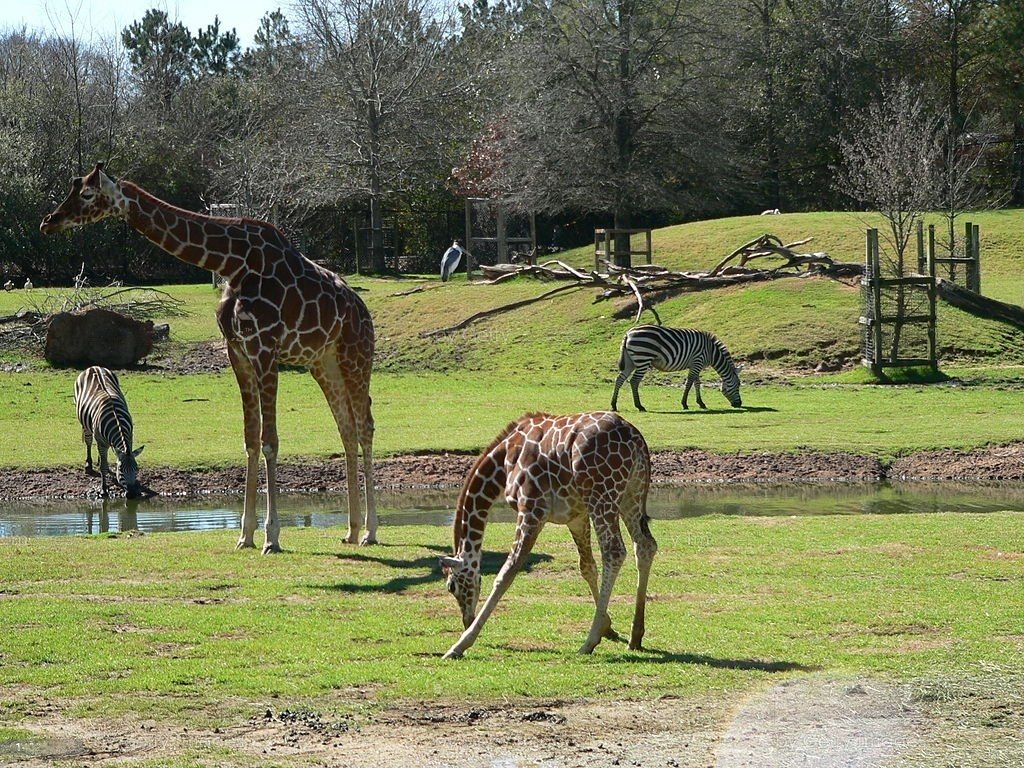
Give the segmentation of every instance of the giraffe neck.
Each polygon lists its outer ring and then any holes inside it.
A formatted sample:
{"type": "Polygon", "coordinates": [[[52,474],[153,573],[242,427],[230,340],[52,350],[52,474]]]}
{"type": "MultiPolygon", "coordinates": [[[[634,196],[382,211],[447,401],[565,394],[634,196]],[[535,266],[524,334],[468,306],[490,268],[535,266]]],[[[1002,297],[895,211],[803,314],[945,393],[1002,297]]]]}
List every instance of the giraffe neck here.
{"type": "Polygon", "coordinates": [[[501,444],[479,457],[471,470],[458,500],[454,530],[454,552],[473,567],[480,568],[484,533],[490,509],[494,501],[504,489],[506,478],[504,463],[506,452],[505,444],[501,444]]]}
{"type": "Polygon", "coordinates": [[[227,220],[181,209],[155,197],[132,182],[121,181],[116,184],[123,197],[122,204],[126,220],[139,233],[168,253],[185,262],[229,278],[252,266],[246,262],[253,245],[259,244],[263,239],[258,222],[247,220],[227,220]]]}

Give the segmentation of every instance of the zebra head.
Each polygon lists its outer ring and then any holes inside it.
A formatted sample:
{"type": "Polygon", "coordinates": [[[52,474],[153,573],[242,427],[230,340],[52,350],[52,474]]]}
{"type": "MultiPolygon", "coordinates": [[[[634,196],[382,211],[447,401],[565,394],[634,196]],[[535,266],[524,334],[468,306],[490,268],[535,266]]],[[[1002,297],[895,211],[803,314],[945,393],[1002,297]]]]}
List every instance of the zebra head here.
{"type": "Polygon", "coordinates": [[[734,369],[732,372],[722,375],[722,393],[734,408],[738,408],[742,406],[742,401],[740,395],[740,380],[737,372],[734,369]]]}
{"type": "Polygon", "coordinates": [[[479,567],[474,568],[461,557],[440,557],[440,563],[446,579],[447,589],[455,598],[461,610],[464,627],[468,629],[476,615],[476,610],[480,592],[481,578],[481,571],[479,567]]]}
{"type": "Polygon", "coordinates": [[[122,454],[117,451],[117,463],[115,473],[116,483],[125,489],[127,498],[132,499],[143,496],[143,490],[138,479],[138,469],[137,456],[144,450],[144,445],[132,451],[122,454]]]}

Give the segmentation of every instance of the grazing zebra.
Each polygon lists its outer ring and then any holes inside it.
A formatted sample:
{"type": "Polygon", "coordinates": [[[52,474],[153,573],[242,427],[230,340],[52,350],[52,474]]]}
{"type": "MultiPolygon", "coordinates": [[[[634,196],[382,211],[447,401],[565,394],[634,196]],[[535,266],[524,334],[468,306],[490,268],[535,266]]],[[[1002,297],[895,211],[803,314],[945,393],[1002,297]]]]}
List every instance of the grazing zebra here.
{"type": "Polygon", "coordinates": [[[740,383],[736,368],[725,345],[709,332],[693,329],[678,329],[660,326],[646,325],[632,328],[625,334],[621,347],[619,366],[610,408],[616,410],[619,391],[623,383],[629,378],[635,406],[639,411],[646,411],[639,399],[638,388],[641,380],[652,367],[664,371],[689,370],[681,401],[683,409],[688,409],[687,399],[691,386],[695,388],[697,403],[702,408],[707,408],[701,397],[699,376],[702,370],[710,364],[722,378],[722,392],[734,408],[742,405],[739,390],[740,383]]]}
{"type": "Polygon", "coordinates": [[[118,485],[124,488],[128,498],[138,498],[142,490],[137,477],[138,467],[136,459],[145,446],[132,450],[133,425],[126,400],[120,388],[117,376],[111,370],[95,365],[82,372],[75,383],[75,403],[87,452],[87,471],[93,473],[92,441],[95,436],[99,454],[100,472],[104,498],[108,496],[107,481],[106,477],[108,472],[107,453],[108,448],[113,450],[117,459],[115,479],[118,485]]]}

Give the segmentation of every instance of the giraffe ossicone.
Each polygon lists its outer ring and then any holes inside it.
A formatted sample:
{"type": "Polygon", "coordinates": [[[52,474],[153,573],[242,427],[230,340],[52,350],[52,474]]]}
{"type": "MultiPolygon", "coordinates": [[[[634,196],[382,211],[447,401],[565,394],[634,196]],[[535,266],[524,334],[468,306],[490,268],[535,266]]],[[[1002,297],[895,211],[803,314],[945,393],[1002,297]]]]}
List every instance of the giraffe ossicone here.
{"type": "Polygon", "coordinates": [[[375,512],[372,459],[373,422],[369,389],[374,347],[374,327],[366,305],[341,277],[306,258],[273,224],[253,219],[215,217],[178,208],[154,196],[132,182],[110,178],[99,162],[89,174],[73,179],[68,197],[39,224],[45,235],[111,218],[122,218],[139,233],[174,257],[222,276],[225,289],[216,315],[241,395],[247,463],[243,512],[239,548],[254,547],[260,455],[266,464],[267,507],[263,553],[280,552],[280,524],[277,511],[277,394],[280,363],[307,367],[323,391],[331,410],[345,450],[349,514],[348,543],[359,542],[360,523],[359,453],[361,448],[366,507],[364,544],[376,543],[377,516],[375,512]]]}
{"type": "Polygon", "coordinates": [[[462,610],[464,632],[444,658],[459,658],[472,646],[496,605],[526,561],[544,525],[549,522],[567,525],[579,552],[579,567],[595,602],[595,617],[580,653],[591,653],[602,638],[616,638],[608,612],[610,596],[626,553],[620,529],[621,520],[634,543],[638,579],[629,649],[640,650],[645,630],[645,605],[649,572],[658,546],[650,531],[646,503],[650,482],[649,448],[639,430],[615,412],[594,412],[563,416],[540,413],[527,414],[507,426],[473,464],[461,489],[453,525],[454,554],[438,559],[449,589],[462,610]],[[477,612],[482,574],[483,540],[490,506],[501,493],[517,512],[514,542],[483,606],[477,612]],[[591,547],[591,526],[597,535],[602,561],[601,583],[591,547]]]}

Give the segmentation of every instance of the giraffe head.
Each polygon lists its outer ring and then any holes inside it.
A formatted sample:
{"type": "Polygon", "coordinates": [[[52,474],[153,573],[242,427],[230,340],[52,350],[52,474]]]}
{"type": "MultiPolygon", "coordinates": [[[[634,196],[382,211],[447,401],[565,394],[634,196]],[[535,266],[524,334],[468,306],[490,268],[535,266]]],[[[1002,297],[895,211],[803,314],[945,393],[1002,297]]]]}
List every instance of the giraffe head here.
{"type": "Polygon", "coordinates": [[[67,229],[92,223],[113,216],[123,216],[126,212],[125,198],[115,182],[102,172],[103,164],[99,162],[87,176],[73,178],[71,191],[65,200],[51,213],[44,218],[40,225],[40,231],[45,234],[56,233],[67,229]]]}
{"type": "Polygon", "coordinates": [[[440,562],[446,581],[448,590],[455,598],[461,608],[464,627],[468,628],[475,618],[480,591],[481,579],[481,568],[474,568],[461,557],[442,557],[440,562]]]}

